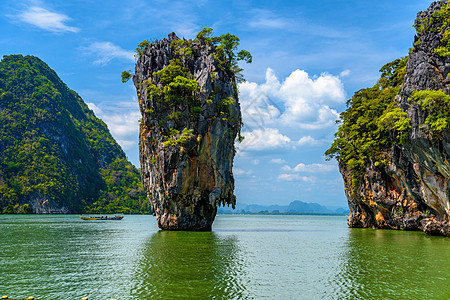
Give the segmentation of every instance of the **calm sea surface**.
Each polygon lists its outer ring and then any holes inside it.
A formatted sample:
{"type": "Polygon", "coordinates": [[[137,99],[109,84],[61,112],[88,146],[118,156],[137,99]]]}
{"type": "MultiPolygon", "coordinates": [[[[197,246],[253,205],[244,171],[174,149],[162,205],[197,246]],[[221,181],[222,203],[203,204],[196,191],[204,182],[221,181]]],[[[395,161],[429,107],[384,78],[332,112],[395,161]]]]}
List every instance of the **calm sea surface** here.
{"type": "Polygon", "coordinates": [[[0,294],[16,298],[24,298],[32,295],[43,300],[76,300],[88,296],[90,300],[123,299],[450,299],[450,238],[428,236],[420,232],[406,232],[347,228],[345,216],[271,215],[218,215],[212,232],[159,232],[154,216],[127,216],[121,221],[82,221],[76,215],[54,216],[10,216],[0,215],[0,294]]]}

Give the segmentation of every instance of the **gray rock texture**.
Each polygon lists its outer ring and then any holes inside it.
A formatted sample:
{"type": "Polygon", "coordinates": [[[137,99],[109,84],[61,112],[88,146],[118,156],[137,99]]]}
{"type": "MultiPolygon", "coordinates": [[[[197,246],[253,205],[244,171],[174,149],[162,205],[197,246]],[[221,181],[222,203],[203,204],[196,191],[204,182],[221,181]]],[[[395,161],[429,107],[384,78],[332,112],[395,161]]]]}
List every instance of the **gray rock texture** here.
{"type": "Polygon", "coordinates": [[[145,47],[136,64],[133,80],[136,87],[142,117],[139,142],[140,152],[141,174],[145,190],[151,199],[153,212],[161,229],[170,230],[210,230],[219,205],[235,205],[234,182],[232,171],[233,160],[235,153],[234,141],[241,127],[241,115],[234,73],[218,65],[214,57],[217,47],[202,41],[188,41],[192,51],[190,55],[180,54],[171,43],[180,39],[172,32],[167,39],[156,41],[145,47]],[[154,73],[167,67],[174,58],[178,59],[198,83],[200,89],[195,94],[195,100],[201,111],[197,117],[192,116],[192,101],[181,97],[175,106],[170,108],[160,101],[156,101],[150,94],[148,87],[151,83],[156,84],[158,88],[163,89],[164,85],[154,73]],[[184,128],[192,130],[192,134],[187,141],[174,145],[165,144],[172,129],[182,132],[184,128]],[[169,117],[174,112],[179,114],[175,120],[169,117]],[[224,99],[231,99],[232,103],[224,104],[224,99]]]}
{"type": "MultiPolygon", "coordinates": [[[[411,120],[409,139],[403,146],[395,146],[391,149],[385,149],[389,152],[390,162],[387,167],[379,168],[372,164],[366,165],[366,171],[360,182],[356,195],[351,195],[351,177],[346,165],[340,163],[340,170],[343,176],[350,210],[349,223],[350,227],[367,227],[412,230],[423,230],[427,233],[450,236],[449,218],[450,214],[449,188],[450,170],[450,134],[447,128],[441,139],[431,139],[425,129],[425,120],[428,115],[411,96],[413,90],[436,90],[441,89],[450,94],[447,77],[450,72],[450,57],[442,57],[433,52],[436,48],[442,46],[441,42],[442,34],[435,30],[440,24],[435,22],[429,25],[431,29],[418,32],[415,38],[415,45],[410,53],[407,65],[406,74],[400,95],[396,99],[402,109],[411,120]]],[[[416,25],[421,24],[444,5],[440,0],[432,3],[426,11],[418,13],[416,25]]]]}

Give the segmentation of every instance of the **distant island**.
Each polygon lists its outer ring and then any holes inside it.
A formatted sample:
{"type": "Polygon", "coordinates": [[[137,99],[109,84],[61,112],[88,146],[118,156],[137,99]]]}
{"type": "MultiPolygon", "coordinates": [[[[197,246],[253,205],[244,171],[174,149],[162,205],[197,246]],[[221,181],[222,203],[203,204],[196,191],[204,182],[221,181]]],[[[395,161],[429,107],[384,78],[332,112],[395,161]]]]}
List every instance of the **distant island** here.
{"type": "Polygon", "coordinates": [[[218,213],[221,214],[348,214],[350,210],[343,208],[334,208],[323,206],[319,204],[315,203],[308,203],[296,200],[287,205],[271,205],[267,206],[255,204],[237,204],[235,210],[229,207],[222,207],[218,208],[218,213]]]}

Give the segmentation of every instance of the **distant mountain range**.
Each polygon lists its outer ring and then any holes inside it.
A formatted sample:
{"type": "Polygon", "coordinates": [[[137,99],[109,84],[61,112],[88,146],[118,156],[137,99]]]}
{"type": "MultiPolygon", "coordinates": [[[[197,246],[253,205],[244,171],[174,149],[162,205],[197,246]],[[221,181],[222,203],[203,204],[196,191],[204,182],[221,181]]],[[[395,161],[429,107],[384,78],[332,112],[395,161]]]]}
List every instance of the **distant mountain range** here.
{"type": "Polygon", "coordinates": [[[237,204],[235,211],[230,207],[222,207],[218,208],[218,214],[229,214],[233,213],[242,214],[265,213],[274,213],[287,214],[291,213],[293,214],[297,213],[314,214],[345,214],[349,212],[348,208],[337,207],[328,207],[315,203],[308,203],[296,200],[287,205],[274,205],[266,206],[254,204],[249,205],[245,204],[237,204]]]}

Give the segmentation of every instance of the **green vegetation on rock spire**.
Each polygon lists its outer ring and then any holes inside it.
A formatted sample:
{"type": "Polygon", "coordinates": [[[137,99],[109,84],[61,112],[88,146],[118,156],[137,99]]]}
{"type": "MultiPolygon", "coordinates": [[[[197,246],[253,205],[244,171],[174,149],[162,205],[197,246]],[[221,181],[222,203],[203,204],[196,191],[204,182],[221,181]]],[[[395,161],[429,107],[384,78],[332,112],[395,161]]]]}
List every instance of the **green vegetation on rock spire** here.
{"type": "Polygon", "coordinates": [[[133,79],[136,88],[142,116],[140,127],[140,150],[141,173],[145,190],[152,198],[152,209],[157,218],[159,228],[171,230],[210,230],[217,211],[219,205],[235,205],[234,184],[232,169],[235,152],[234,141],[239,138],[242,124],[238,98],[237,81],[243,80],[242,69],[237,65],[240,60],[251,62],[251,54],[244,50],[238,51],[239,39],[235,36],[228,33],[219,37],[213,37],[211,28],[204,28],[194,40],[179,39],[173,32],[166,39],[138,45],[138,58],[133,79]]]}

